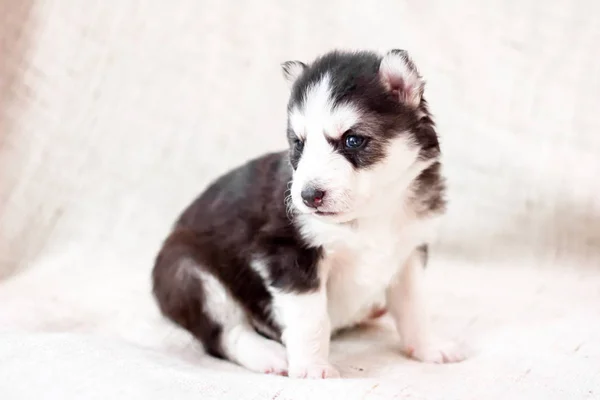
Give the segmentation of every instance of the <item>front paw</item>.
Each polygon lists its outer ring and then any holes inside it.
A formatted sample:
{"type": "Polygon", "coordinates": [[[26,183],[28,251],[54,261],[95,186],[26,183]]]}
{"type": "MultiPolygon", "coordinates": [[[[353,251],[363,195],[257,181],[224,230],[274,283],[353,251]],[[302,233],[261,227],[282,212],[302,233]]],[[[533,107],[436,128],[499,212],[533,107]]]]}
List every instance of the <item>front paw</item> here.
{"type": "Polygon", "coordinates": [[[308,379],[321,379],[340,378],[340,374],[336,368],[329,364],[325,363],[314,363],[310,364],[306,364],[294,365],[290,366],[289,371],[289,377],[293,378],[308,379]]]}
{"type": "Polygon", "coordinates": [[[442,364],[443,363],[454,363],[462,361],[466,358],[466,353],[463,348],[454,342],[433,342],[414,346],[415,345],[404,345],[404,352],[410,357],[421,362],[442,364]]]}

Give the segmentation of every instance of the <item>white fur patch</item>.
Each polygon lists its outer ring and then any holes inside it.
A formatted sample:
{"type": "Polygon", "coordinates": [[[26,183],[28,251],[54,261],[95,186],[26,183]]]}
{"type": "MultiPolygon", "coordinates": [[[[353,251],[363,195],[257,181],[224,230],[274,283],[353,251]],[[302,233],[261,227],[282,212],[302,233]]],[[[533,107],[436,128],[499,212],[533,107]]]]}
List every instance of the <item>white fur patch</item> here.
{"type": "Polygon", "coordinates": [[[311,242],[324,247],[324,258],[323,263],[328,265],[327,295],[328,299],[328,313],[334,330],[354,325],[364,320],[372,310],[385,305],[385,292],[392,279],[398,272],[415,247],[428,241],[436,224],[435,220],[419,221],[407,210],[393,214],[359,219],[348,225],[333,224],[308,216],[304,217],[302,224],[305,233],[310,233],[311,242]]]}
{"type": "Polygon", "coordinates": [[[200,269],[194,260],[187,258],[180,261],[175,276],[182,286],[188,279],[197,279],[201,281],[205,293],[204,310],[211,318],[214,321],[225,327],[233,326],[238,324],[246,318],[243,310],[235,300],[230,295],[220,281],[211,274],[200,269]]]}
{"type": "Polygon", "coordinates": [[[269,286],[271,281],[267,265],[266,264],[261,258],[257,257],[250,263],[251,268],[256,272],[266,284],[268,288],[269,286]]]}

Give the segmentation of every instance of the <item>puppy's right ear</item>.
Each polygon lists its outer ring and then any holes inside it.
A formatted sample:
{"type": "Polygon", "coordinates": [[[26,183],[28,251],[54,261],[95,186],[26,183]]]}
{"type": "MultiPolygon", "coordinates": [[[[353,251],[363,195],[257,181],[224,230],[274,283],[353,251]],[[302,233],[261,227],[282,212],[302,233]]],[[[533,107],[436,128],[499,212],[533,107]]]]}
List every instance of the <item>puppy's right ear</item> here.
{"type": "Polygon", "coordinates": [[[282,70],[284,77],[290,86],[295,82],[298,77],[302,74],[307,67],[307,65],[300,61],[288,61],[281,64],[282,70]]]}

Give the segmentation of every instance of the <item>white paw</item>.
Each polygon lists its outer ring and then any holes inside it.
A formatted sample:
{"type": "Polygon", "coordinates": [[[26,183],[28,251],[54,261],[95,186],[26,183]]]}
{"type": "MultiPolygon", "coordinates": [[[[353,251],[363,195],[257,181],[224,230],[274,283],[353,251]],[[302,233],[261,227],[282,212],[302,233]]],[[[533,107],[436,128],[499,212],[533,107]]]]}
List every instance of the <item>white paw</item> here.
{"type": "Polygon", "coordinates": [[[329,364],[312,364],[308,365],[295,366],[289,368],[289,377],[293,378],[310,379],[319,379],[340,378],[340,374],[336,368],[329,364]]]}
{"type": "Polygon", "coordinates": [[[274,342],[269,342],[269,344],[272,344],[270,351],[266,352],[261,355],[262,359],[262,368],[261,372],[268,374],[272,374],[276,375],[287,376],[288,370],[288,366],[286,350],[283,346],[278,343],[274,342]]]}
{"type": "Polygon", "coordinates": [[[406,345],[404,348],[404,352],[410,357],[421,362],[442,364],[443,363],[454,363],[462,361],[466,358],[466,353],[463,348],[456,343],[452,342],[432,342],[424,345],[414,346],[406,345]]]}
{"type": "Polygon", "coordinates": [[[254,347],[245,349],[242,353],[238,354],[238,362],[243,366],[253,371],[261,373],[286,376],[288,368],[287,356],[285,347],[277,342],[260,338],[261,340],[254,343],[254,347]]]}

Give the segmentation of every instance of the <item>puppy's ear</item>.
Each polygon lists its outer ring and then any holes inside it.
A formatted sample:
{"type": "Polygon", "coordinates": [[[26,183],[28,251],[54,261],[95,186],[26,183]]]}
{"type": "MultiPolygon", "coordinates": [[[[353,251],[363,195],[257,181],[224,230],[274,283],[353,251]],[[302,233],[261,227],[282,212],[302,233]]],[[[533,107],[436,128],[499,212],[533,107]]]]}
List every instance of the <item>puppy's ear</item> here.
{"type": "Polygon", "coordinates": [[[380,64],[379,73],[381,79],[385,87],[401,102],[412,108],[417,108],[420,104],[424,88],[424,82],[407,51],[394,49],[385,54],[380,64]]]}
{"type": "Polygon", "coordinates": [[[290,86],[295,82],[298,77],[302,74],[307,67],[307,65],[300,61],[288,61],[281,64],[282,70],[284,77],[290,86]]]}

